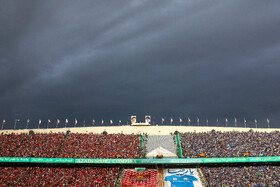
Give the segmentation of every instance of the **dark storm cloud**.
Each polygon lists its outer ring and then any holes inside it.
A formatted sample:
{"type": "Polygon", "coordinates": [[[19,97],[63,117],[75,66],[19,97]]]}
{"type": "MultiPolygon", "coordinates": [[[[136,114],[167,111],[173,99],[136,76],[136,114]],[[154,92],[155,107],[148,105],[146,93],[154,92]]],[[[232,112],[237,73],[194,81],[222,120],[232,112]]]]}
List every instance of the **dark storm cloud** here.
{"type": "Polygon", "coordinates": [[[189,115],[194,120],[198,115],[202,120],[209,119],[209,123],[214,125],[217,117],[223,120],[227,117],[232,121],[235,115],[240,121],[245,117],[253,122],[254,117],[261,121],[261,126],[268,116],[273,125],[278,128],[280,100],[279,76],[280,42],[280,3],[276,1],[158,1],[13,1],[2,0],[0,8],[0,85],[0,118],[12,120],[16,118],[25,119],[29,117],[34,120],[51,118],[88,120],[94,118],[98,120],[109,119],[126,121],[130,115],[135,114],[140,118],[149,113],[157,123],[163,115],[166,119],[171,116],[177,121],[181,115],[185,120],[189,115]]]}

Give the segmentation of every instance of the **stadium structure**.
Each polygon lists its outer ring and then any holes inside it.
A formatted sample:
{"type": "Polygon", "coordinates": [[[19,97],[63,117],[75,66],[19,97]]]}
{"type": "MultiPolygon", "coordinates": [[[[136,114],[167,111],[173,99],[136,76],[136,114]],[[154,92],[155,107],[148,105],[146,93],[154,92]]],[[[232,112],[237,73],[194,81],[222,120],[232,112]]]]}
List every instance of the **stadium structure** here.
{"type": "Polygon", "coordinates": [[[165,187],[212,186],[280,186],[280,136],[279,129],[263,128],[212,127],[206,126],[150,126],[150,116],[146,116],[145,122],[136,122],[136,116],[131,116],[131,125],[117,126],[83,127],[44,129],[1,130],[0,159],[0,186],[120,186],[125,187],[132,186],[165,187]]]}

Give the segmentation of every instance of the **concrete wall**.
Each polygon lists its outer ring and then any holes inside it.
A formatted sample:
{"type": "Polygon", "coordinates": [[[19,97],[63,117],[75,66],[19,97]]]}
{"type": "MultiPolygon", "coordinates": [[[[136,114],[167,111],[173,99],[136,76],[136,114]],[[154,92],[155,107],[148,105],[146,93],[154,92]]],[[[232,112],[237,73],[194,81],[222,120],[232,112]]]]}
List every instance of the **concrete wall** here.
{"type": "Polygon", "coordinates": [[[66,128],[44,129],[39,129],[17,130],[0,130],[0,133],[27,133],[31,130],[32,130],[36,133],[47,133],[62,132],[66,133],[67,130],[69,130],[73,133],[90,133],[90,132],[99,134],[106,130],[109,134],[122,133],[127,134],[131,134],[146,133],[150,135],[168,135],[172,132],[173,134],[175,131],[184,132],[208,132],[214,129],[214,130],[219,131],[225,132],[226,131],[250,131],[248,130],[252,129],[255,131],[263,132],[280,131],[280,129],[262,128],[246,128],[224,127],[219,127],[199,126],[106,126],[102,127],[78,127],[66,128]]]}

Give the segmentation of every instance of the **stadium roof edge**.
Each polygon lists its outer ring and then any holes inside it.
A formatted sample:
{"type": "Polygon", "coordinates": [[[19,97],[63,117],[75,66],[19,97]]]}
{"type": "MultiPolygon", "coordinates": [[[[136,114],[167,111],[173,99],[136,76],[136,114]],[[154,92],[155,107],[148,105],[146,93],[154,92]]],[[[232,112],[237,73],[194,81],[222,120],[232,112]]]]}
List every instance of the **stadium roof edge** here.
{"type": "Polygon", "coordinates": [[[261,132],[265,132],[280,131],[280,128],[253,128],[231,127],[222,127],[202,126],[100,126],[96,127],[74,127],[64,128],[42,129],[21,129],[15,130],[11,129],[7,130],[0,130],[0,133],[7,134],[14,133],[18,134],[19,133],[29,133],[30,130],[32,130],[36,133],[66,133],[69,129],[73,133],[93,133],[100,134],[105,131],[110,134],[115,134],[119,133],[128,134],[141,134],[145,133],[149,135],[170,135],[170,133],[174,133],[176,131],[183,133],[186,132],[209,132],[213,130],[218,131],[225,132],[234,131],[243,132],[251,130],[261,132]]]}

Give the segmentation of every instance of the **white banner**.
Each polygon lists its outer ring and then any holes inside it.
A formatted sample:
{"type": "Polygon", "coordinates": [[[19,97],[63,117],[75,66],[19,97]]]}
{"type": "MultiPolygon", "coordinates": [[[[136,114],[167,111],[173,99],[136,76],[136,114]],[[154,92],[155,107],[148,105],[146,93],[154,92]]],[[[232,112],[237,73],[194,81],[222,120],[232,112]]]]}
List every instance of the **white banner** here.
{"type": "Polygon", "coordinates": [[[136,124],[136,116],[131,116],[131,124],[132,126],[135,122],[136,124]]]}
{"type": "Polygon", "coordinates": [[[151,116],[145,116],[145,123],[149,124],[150,126],[151,122],[151,116]]]}

